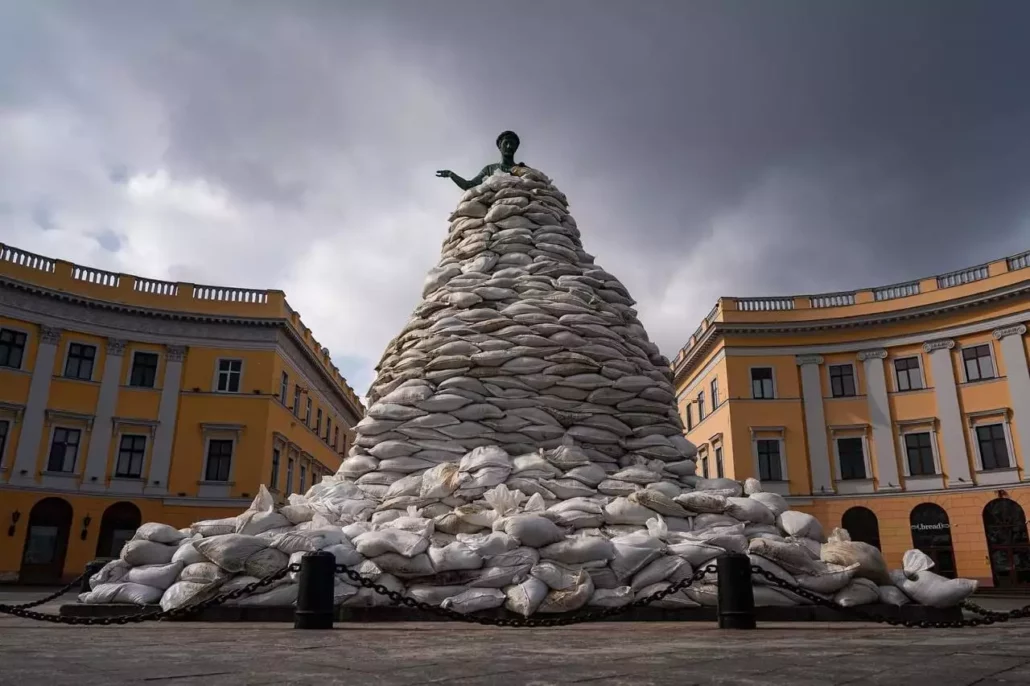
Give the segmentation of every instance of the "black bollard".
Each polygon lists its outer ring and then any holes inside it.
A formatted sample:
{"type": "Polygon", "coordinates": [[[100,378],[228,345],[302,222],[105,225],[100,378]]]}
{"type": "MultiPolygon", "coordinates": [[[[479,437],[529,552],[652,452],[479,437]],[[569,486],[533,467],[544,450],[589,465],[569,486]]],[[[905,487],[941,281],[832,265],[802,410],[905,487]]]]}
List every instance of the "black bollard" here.
{"type": "Polygon", "coordinates": [[[324,551],[319,551],[306,554],[302,557],[294,628],[321,630],[332,629],[334,620],[334,581],[336,561],[334,554],[324,551]]]}
{"type": "Polygon", "coordinates": [[[718,621],[720,629],[756,629],[754,598],[749,557],[744,554],[731,554],[723,554],[717,561],[718,593],[718,621]]]}
{"type": "Polygon", "coordinates": [[[104,567],[111,559],[95,559],[87,563],[84,575],[81,582],[80,589],[80,593],[87,593],[91,591],[90,582],[90,578],[104,567]]]}

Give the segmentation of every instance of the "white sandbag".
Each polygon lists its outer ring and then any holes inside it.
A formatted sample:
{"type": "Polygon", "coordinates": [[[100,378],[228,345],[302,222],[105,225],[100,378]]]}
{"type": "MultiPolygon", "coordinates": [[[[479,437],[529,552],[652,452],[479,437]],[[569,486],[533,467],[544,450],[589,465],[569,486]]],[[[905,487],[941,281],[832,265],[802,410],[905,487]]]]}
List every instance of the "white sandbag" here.
{"type": "Polygon", "coordinates": [[[612,479],[642,485],[658,482],[662,480],[661,475],[641,466],[631,466],[616,473],[611,476],[612,479]]]}
{"type": "MultiPolygon", "coordinates": [[[[382,595],[370,588],[360,587],[357,593],[343,601],[342,606],[347,607],[373,607],[394,606],[393,602],[389,597],[382,595]]],[[[405,589],[403,583],[393,575],[383,574],[376,579],[376,583],[385,587],[389,590],[399,593],[404,593],[405,589]]]]}
{"type": "Polygon", "coordinates": [[[792,574],[820,574],[826,572],[826,564],[817,560],[813,560],[807,550],[797,544],[788,542],[779,542],[767,539],[753,539],[748,542],[748,552],[771,560],[792,574]]]}
{"type": "Polygon", "coordinates": [[[664,481],[648,484],[646,489],[656,491],[664,495],[670,499],[674,499],[676,496],[680,495],[683,491],[682,487],[667,481],[664,481]]]}
{"type": "Polygon", "coordinates": [[[868,579],[878,584],[889,584],[889,576],[886,563],[880,550],[868,543],[852,541],[832,541],[821,545],[820,557],[824,562],[847,566],[857,563],[858,567],[855,577],[868,579]]]}
{"type": "Polygon", "coordinates": [[[388,499],[401,496],[420,496],[422,488],[423,474],[416,473],[407,475],[390,484],[384,498],[388,499]]]}
{"type": "Polygon", "coordinates": [[[270,530],[286,527],[290,525],[290,521],[280,513],[272,511],[249,510],[238,516],[235,533],[246,535],[257,535],[270,530]]]}
{"type": "Polygon", "coordinates": [[[475,553],[484,558],[492,557],[519,548],[519,542],[505,532],[491,532],[493,533],[469,534],[458,534],[457,539],[475,553]]]}
{"type": "MultiPolygon", "coordinates": [[[[677,593],[671,594],[659,600],[651,601],[650,607],[669,609],[678,609],[698,607],[700,604],[681,591],[677,593]]],[[[661,581],[639,589],[635,593],[635,600],[641,600],[652,596],[657,593],[668,590],[673,585],[669,582],[661,581]]]]}
{"type": "Polygon", "coordinates": [[[468,589],[464,586],[440,586],[420,584],[414,584],[407,588],[406,595],[418,601],[427,603],[434,606],[438,606],[446,599],[461,594],[468,589]]]}
{"type": "Polygon", "coordinates": [[[609,566],[619,581],[627,581],[644,567],[664,554],[666,547],[662,541],[644,532],[638,532],[633,534],[618,537],[611,540],[614,554],[609,566]]]}
{"type": "Polygon", "coordinates": [[[178,580],[180,574],[183,570],[184,565],[180,562],[172,562],[164,565],[147,565],[130,569],[121,580],[122,582],[138,584],[158,589],[163,592],[178,580]]]}
{"type": "Polygon", "coordinates": [[[479,570],[474,570],[463,574],[473,575],[469,578],[468,586],[475,588],[505,588],[511,585],[520,583],[528,577],[532,564],[528,563],[499,566],[485,566],[479,570]]]}
{"type": "Polygon", "coordinates": [[[527,472],[542,473],[547,475],[547,478],[558,477],[562,475],[562,470],[555,466],[544,458],[543,454],[539,452],[535,452],[517,456],[512,461],[513,466],[512,475],[518,475],[527,472]]]}
{"type": "Polygon", "coordinates": [[[573,587],[579,580],[580,567],[562,564],[551,560],[544,560],[530,568],[530,575],[540,580],[553,590],[567,590],[573,587]]]}
{"type": "Polygon", "coordinates": [[[756,607],[783,607],[794,606],[798,604],[793,594],[785,594],[780,588],[773,586],[756,586],[753,590],[754,599],[756,607]]]}
{"type": "Polygon", "coordinates": [[[167,589],[160,597],[160,604],[163,611],[167,611],[190,605],[205,599],[214,593],[218,589],[208,584],[183,581],[179,581],[167,589]]]}
{"type": "Polygon", "coordinates": [[[138,528],[133,536],[132,540],[142,540],[171,545],[178,543],[187,536],[178,530],[168,525],[159,523],[144,523],[138,528]]]}
{"type": "Polygon", "coordinates": [[[579,481],[589,487],[595,488],[603,481],[607,478],[606,471],[599,465],[595,464],[591,464],[575,468],[565,473],[565,477],[579,481]]]}
{"type": "Polygon", "coordinates": [[[764,504],[749,497],[743,498],[732,497],[727,499],[727,507],[724,514],[743,522],[773,525],[776,521],[776,515],[764,504]]]}
{"type": "Polygon", "coordinates": [[[752,477],[745,478],[743,485],[744,487],[744,494],[747,496],[757,493],[761,493],[763,489],[759,480],[752,477]]]}
{"type": "Polygon", "coordinates": [[[696,491],[708,491],[721,494],[727,497],[738,497],[743,495],[743,487],[741,483],[731,479],[725,478],[715,478],[709,479],[701,478],[696,481],[694,486],[696,491]]]}
{"type": "Polygon", "coordinates": [[[686,596],[700,605],[708,607],[716,607],[718,602],[718,589],[715,584],[703,583],[694,583],[686,588],[683,592],[686,596]]]}
{"type": "Polygon", "coordinates": [[[271,541],[269,546],[289,555],[299,551],[312,552],[333,546],[350,542],[343,534],[342,529],[337,527],[297,531],[277,535],[271,541]]]}
{"type": "Polygon", "coordinates": [[[177,550],[176,546],[168,545],[146,540],[130,540],[123,547],[119,557],[132,567],[148,565],[161,565],[169,563],[177,550]]]}
{"type": "Polygon", "coordinates": [[[549,591],[548,585],[538,578],[531,576],[518,584],[510,586],[505,590],[506,599],[504,605],[507,609],[524,617],[528,617],[536,612],[547,596],[549,591]]]}
{"type": "Polygon", "coordinates": [[[846,567],[836,565],[826,564],[824,569],[818,572],[807,574],[794,574],[798,586],[812,592],[826,594],[834,594],[848,585],[852,580],[857,569],[857,565],[846,567]]]}
{"type": "Polygon", "coordinates": [[[852,607],[870,604],[879,602],[879,588],[876,583],[865,578],[853,578],[849,584],[837,592],[834,596],[834,602],[843,607],[852,607]]]}
{"type": "Polygon", "coordinates": [[[821,542],[826,541],[821,524],[815,517],[809,514],[797,511],[788,510],[777,516],[777,524],[787,536],[812,539],[821,542]]]}
{"type": "Polygon", "coordinates": [[[910,599],[898,588],[892,585],[882,585],[878,587],[879,603],[896,606],[901,606],[909,603],[910,599]]]}
{"type": "Polygon", "coordinates": [[[171,562],[180,562],[184,566],[200,562],[208,561],[196,548],[193,541],[188,541],[179,545],[172,557],[171,562]]]}
{"type": "Polygon", "coordinates": [[[776,493],[766,492],[757,492],[749,495],[749,498],[761,503],[773,512],[776,517],[790,509],[789,505],[784,497],[776,493]]]}
{"type": "Polygon", "coordinates": [[[566,564],[580,564],[592,561],[611,560],[615,557],[615,549],[612,543],[604,538],[587,536],[569,538],[549,545],[540,550],[541,558],[554,560],[566,564]]]}
{"type": "Polygon", "coordinates": [[[391,574],[401,579],[429,576],[436,572],[428,555],[424,553],[409,557],[390,552],[375,557],[371,561],[377,565],[383,572],[391,574]]]}
{"type": "Polygon", "coordinates": [[[484,558],[462,543],[457,541],[442,547],[429,547],[428,555],[436,572],[478,569],[484,565],[484,558]]]}
{"type": "Polygon", "coordinates": [[[145,605],[157,603],[165,592],[161,589],[137,583],[125,582],[118,582],[99,585],[88,593],[80,594],[80,602],[91,604],[122,604],[145,605]]]}
{"type": "Polygon", "coordinates": [[[243,572],[248,575],[260,578],[264,578],[281,570],[288,564],[289,556],[282,552],[273,548],[267,548],[256,552],[248,557],[244,564],[243,572]]]}
{"type": "Polygon", "coordinates": [[[445,462],[435,466],[423,473],[421,483],[419,496],[423,499],[445,498],[455,491],[468,476],[460,473],[457,463],[445,462]]]}
{"type": "Polygon", "coordinates": [[[977,589],[978,582],[971,579],[948,579],[929,571],[920,571],[909,574],[901,570],[891,570],[890,577],[892,582],[911,599],[922,605],[939,608],[947,608],[957,606],[977,589]]]}
{"type": "Polygon", "coordinates": [[[643,525],[656,514],[654,511],[638,503],[623,497],[619,497],[611,501],[605,508],[605,521],[612,524],[634,524],[643,525]]]}
{"type": "Polygon", "coordinates": [[[308,505],[304,504],[300,505],[288,505],[281,508],[280,513],[288,520],[291,525],[297,525],[311,520],[314,515],[314,510],[308,505]]]}
{"type": "Polygon", "coordinates": [[[674,517],[685,518],[690,516],[694,513],[688,511],[670,497],[660,492],[649,487],[636,492],[627,497],[627,500],[641,505],[659,514],[670,517],[674,517]]]}
{"type": "Polygon", "coordinates": [[[195,523],[190,526],[190,531],[194,534],[198,534],[206,538],[221,535],[234,533],[236,528],[236,517],[228,517],[228,518],[209,520],[205,520],[195,523]]]}
{"type": "Polygon", "coordinates": [[[234,600],[228,601],[227,604],[246,607],[289,607],[296,603],[300,584],[292,583],[281,584],[261,593],[253,593],[234,600]]]}
{"type": "Polygon", "coordinates": [[[389,522],[385,528],[391,528],[414,533],[425,538],[429,538],[434,532],[434,521],[430,518],[422,517],[418,516],[414,507],[408,507],[408,513],[389,522]]]}
{"type": "Polygon", "coordinates": [[[540,605],[537,611],[542,614],[571,612],[577,610],[585,605],[593,594],[595,590],[590,575],[584,570],[580,570],[577,580],[572,588],[565,590],[550,590],[544,600],[540,605]]]}
{"type": "Polygon", "coordinates": [[[611,496],[627,496],[635,492],[641,488],[640,485],[612,479],[606,479],[598,484],[597,489],[599,493],[611,496]]]}
{"type": "Polygon", "coordinates": [[[450,609],[465,614],[496,608],[504,604],[506,597],[505,593],[495,588],[472,588],[458,595],[445,599],[441,604],[442,609],[450,609]]]}
{"type": "Polygon", "coordinates": [[[248,558],[260,551],[265,550],[268,546],[268,542],[254,536],[238,534],[225,534],[203,539],[194,543],[195,548],[207,559],[227,571],[234,573],[243,572],[248,558]]]}
{"type": "Polygon", "coordinates": [[[699,513],[707,513],[720,514],[724,512],[728,504],[726,497],[721,495],[696,491],[689,491],[681,494],[675,497],[674,501],[680,504],[688,511],[699,513]]]}
{"type": "Polygon", "coordinates": [[[615,607],[622,607],[634,601],[635,593],[631,587],[627,586],[621,586],[613,588],[596,588],[587,603],[590,606],[610,608],[615,607]]]}
{"type": "Polygon", "coordinates": [[[692,460],[683,460],[681,461],[665,463],[664,470],[676,476],[686,476],[696,474],[696,463],[692,460]]]}
{"type": "Polygon", "coordinates": [[[706,513],[696,515],[693,519],[695,531],[701,531],[735,526],[741,522],[735,518],[726,514],[706,513]]]}
{"type": "Polygon", "coordinates": [[[89,580],[90,588],[94,589],[99,585],[116,583],[122,580],[132,567],[125,561],[121,559],[115,559],[107,563],[101,569],[91,576],[89,580]]]}
{"type": "Polygon", "coordinates": [[[563,532],[550,520],[540,515],[530,514],[525,514],[506,517],[494,523],[494,530],[502,530],[522,545],[534,548],[542,548],[565,538],[563,532]]]}
{"type": "MultiPolygon", "coordinates": [[[[762,556],[749,553],[750,565],[760,567],[763,571],[771,573],[775,577],[793,586],[797,586],[797,581],[795,577],[786,570],[771,560],[762,556]]],[[[753,584],[758,585],[776,585],[762,576],[754,574],[752,576],[753,584]]]]}
{"type": "Polygon", "coordinates": [[[385,530],[365,532],[352,540],[359,553],[370,558],[389,552],[393,552],[410,558],[425,551],[428,547],[429,542],[427,538],[414,533],[397,529],[383,529],[385,530]]]}
{"type": "Polygon", "coordinates": [[[348,539],[352,541],[361,534],[375,529],[371,523],[362,521],[357,521],[342,527],[342,532],[348,539]]]}
{"type": "Polygon", "coordinates": [[[692,571],[689,564],[681,557],[667,555],[658,558],[649,563],[633,575],[631,587],[636,591],[653,584],[666,580],[675,573],[686,567],[688,575],[692,571]]]}
{"type": "Polygon", "coordinates": [[[912,549],[905,552],[903,556],[903,569],[906,574],[913,574],[931,569],[935,564],[932,558],[922,551],[917,549],[912,549]]]}
{"type": "Polygon", "coordinates": [[[459,465],[459,472],[472,472],[491,467],[510,470],[512,466],[510,457],[502,448],[495,446],[486,446],[476,448],[464,455],[461,459],[459,465]]]}

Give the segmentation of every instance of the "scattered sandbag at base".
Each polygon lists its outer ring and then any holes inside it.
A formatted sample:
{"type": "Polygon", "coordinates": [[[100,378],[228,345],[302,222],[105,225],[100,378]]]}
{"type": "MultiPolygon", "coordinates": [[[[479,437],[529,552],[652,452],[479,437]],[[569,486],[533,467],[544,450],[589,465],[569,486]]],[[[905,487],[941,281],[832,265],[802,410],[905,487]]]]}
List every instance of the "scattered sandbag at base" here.
{"type": "Polygon", "coordinates": [[[969,579],[948,579],[929,571],[921,571],[909,575],[900,570],[892,570],[889,575],[892,582],[907,596],[921,605],[940,608],[952,607],[959,604],[976,591],[978,585],[977,581],[969,579]]]}
{"type": "Polygon", "coordinates": [[[295,583],[286,583],[274,587],[263,592],[256,592],[234,600],[230,600],[225,604],[243,606],[258,606],[279,607],[295,605],[297,600],[299,585],[295,583]]]}
{"type": "Polygon", "coordinates": [[[186,566],[182,571],[178,580],[187,582],[198,583],[207,585],[216,584],[220,584],[231,578],[231,573],[224,570],[216,564],[207,561],[196,563],[186,566]]]}
{"type": "Polygon", "coordinates": [[[116,559],[109,562],[93,575],[89,579],[90,588],[95,589],[98,585],[114,583],[122,580],[127,573],[132,569],[132,566],[124,560],[120,559],[116,559]]]}
{"type": "Polygon", "coordinates": [[[538,578],[531,576],[520,583],[509,587],[505,591],[506,599],[504,605],[507,609],[524,617],[528,617],[536,612],[544,601],[550,591],[548,584],[538,578]]]}
{"type": "Polygon", "coordinates": [[[498,589],[488,588],[474,588],[452,597],[448,598],[441,603],[441,607],[465,614],[500,607],[506,600],[506,594],[498,589]]]}
{"type": "Polygon", "coordinates": [[[587,605],[606,608],[622,607],[634,601],[635,597],[635,592],[631,587],[627,586],[612,588],[596,588],[588,601],[587,605]]]}
{"type": "MultiPolygon", "coordinates": [[[[361,587],[358,592],[345,600],[342,606],[349,607],[374,607],[391,606],[395,603],[386,596],[381,595],[373,589],[361,587]]],[[[404,594],[405,590],[403,583],[394,576],[387,574],[382,574],[375,581],[389,590],[404,594]]]]}
{"type": "Polygon", "coordinates": [[[134,583],[158,589],[162,592],[178,580],[180,574],[183,570],[184,565],[180,562],[172,562],[164,565],[146,565],[132,568],[119,580],[126,583],[134,583]]]}
{"type": "Polygon", "coordinates": [[[594,588],[590,575],[585,571],[581,569],[573,586],[565,590],[550,590],[538,609],[539,613],[557,613],[572,612],[584,606],[593,594],[594,588]]]}
{"type": "Polygon", "coordinates": [[[129,604],[144,605],[157,603],[161,598],[164,590],[137,583],[118,582],[99,585],[88,593],[81,594],[79,598],[80,602],[92,604],[129,604]]]}
{"type": "Polygon", "coordinates": [[[870,604],[878,602],[880,597],[879,588],[876,583],[868,579],[856,577],[834,595],[834,602],[843,607],[852,607],[870,604]]]}
{"type": "Polygon", "coordinates": [[[878,586],[879,602],[883,604],[898,606],[902,606],[911,602],[904,592],[895,586],[891,585],[882,585],[878,586]]]}
{"type": "Polygon", "coordinates": [[[218,588],[208,584],[183,581],[179,581],[168,588],[160,598],[160,604],[163,611],[167,611],[190,605],[205,599],[217,592],[218,588]]]}
{"type": "Polygon", "coordinates": [[[821,546],[820,557],[824,562],[846,566],[857,564],[856,577],[869,579],[877,584],[884,584],[890,581],[887,566],[879,549],[867,543],[841,540],[837,541],[831,540],[821,546]]]}

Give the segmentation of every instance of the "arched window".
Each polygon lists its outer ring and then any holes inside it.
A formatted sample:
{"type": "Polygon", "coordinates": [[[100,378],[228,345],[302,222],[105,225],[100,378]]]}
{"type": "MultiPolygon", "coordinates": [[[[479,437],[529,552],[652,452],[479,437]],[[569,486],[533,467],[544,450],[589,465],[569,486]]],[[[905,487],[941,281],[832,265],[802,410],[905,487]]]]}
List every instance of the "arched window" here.
{"type": "Polygon", "coordinates": [[[875,513],[865,507],[857,506],[849,509],[843,514],[841,527],[848,531],[853,541],[865,542],[879,549],[881,548],[878,523],[875,513]]]}
{"type": "Polygon", "coordinates": [[[96,558],[113,558],[118,557],[125,542],[130,540],[141,523],[141,513],[137,506],[129,502],[118,502],[108,507],[103,514],[96,551],[96,558]]]}
{"type": "Polygon", "coordinates": [[[19,578],[20,583],[35,584],[54,584],[61,580],[68,543],[73,513],[72,506],[62,498],[51,497],[42,500],[35,504],[30,513],[19,578]]]}
{"type": "Polygon", "coordinates": [[[910,524],[913,546],[928,555],[936,563],[932,571],[948,578],[956,578],[954,550],[950,530],[950,522],[946,511],[941,507],[933,503],[923,503],[914,507],[910,514],[910,524]]]}
{"type": "Polygon", "coordinates": [[[1026,515],[1022,507],[1014,501],[1007,498],[998,498],[985,505],[982,515],[994,583],[995,587],[1010,587],[1030,584],[1030,540],[1028,536],[1026,515]]]}

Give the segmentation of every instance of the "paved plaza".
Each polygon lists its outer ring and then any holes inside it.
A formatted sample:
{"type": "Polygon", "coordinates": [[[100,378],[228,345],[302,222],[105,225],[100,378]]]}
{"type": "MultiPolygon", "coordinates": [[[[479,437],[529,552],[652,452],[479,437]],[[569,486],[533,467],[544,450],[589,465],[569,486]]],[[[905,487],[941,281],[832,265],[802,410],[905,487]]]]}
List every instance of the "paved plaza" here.
{"type": "MultiPolygon", "coordinates": [[[[709,684],[789,684],[793,686],[931,683],[986,686],[1030,683],[1030,619],[995,627],[958,630],[909,630],[861,624],[768,624],[753,632],[721,632],[708,623],[589,624],[559,629],[516,630],[488,628],[459,624],[339,624],[332,632],[301,632],[286,624],[151,623],[122,627],[69,627],[0,616],[0,684],[70,686],[134,683],[187,684],[357,684],[364,686],[409,686],[439,684],[462,686],[541,686],[575,684],[635,686],[709,684]]],[[[30,600],[29,593],[0,593],[0,603],[30,600]]],[[[1020,602],[990,599],[982,603],[998,610],[1020,602]]],[[[56,604],[41,609],[56,612],[56,604]]]]}

